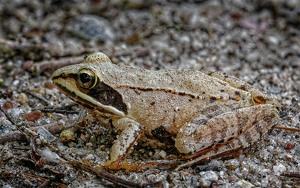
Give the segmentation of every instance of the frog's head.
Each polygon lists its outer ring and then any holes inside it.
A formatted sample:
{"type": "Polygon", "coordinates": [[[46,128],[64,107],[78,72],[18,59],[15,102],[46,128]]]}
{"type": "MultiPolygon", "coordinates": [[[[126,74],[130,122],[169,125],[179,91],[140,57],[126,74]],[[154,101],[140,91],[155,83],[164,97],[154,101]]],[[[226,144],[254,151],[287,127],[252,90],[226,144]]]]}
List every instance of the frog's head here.
{"type": "Polygon", "coordinates": [[[106,83],[103,80],[103,76],[101,73],[101,64],[106,63],[111,63],[111,60],[104,54],[100,52],[97,52],[86,57],[82,63],[63,67],[55,71],[52,76],[52,80],[55,85],[65,94],[70,98],[86,107],[91,109],[95,109],[101,112],[109,114],[123,117],[127,112],[127,107],[124,103],[120,94],[106,83]]]}

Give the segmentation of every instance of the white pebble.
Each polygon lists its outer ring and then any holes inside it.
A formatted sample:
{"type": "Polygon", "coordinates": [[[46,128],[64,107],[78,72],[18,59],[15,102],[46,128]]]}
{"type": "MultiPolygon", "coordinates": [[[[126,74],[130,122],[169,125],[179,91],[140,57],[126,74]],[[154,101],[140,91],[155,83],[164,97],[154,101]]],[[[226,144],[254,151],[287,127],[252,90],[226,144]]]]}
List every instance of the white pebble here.
{"type": "Polygon", "coordinates": [[[276,175],[280,175],[282,172],[286,171],[286,167],[280,163],[276,164],[278,165],[273,166],[273,171],[274,171],[276,175]]]}
{"type": "Polygon", "coordinates": [[[46,161],[51,162],[58,163],[60,162],[59,160],[60,158],[56,153],[52,152],[49,148],[45,148],[47,149],[42,150],[41,154],[45,159],[46,161]]]}
{"type": "Polygon", "coordinates": [[[159,154],[161,158],[165,159],[167,155],[167,153],[163,150],[161,150],[159,154]]]}

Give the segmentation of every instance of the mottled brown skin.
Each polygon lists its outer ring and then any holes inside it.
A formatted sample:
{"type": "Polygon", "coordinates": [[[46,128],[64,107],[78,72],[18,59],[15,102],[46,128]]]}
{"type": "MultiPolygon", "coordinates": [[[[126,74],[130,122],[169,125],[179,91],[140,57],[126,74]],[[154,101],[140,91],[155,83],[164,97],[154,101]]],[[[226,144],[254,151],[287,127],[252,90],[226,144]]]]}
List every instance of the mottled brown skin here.
{"type": "Polygon", "coordinates": [[[64,67],[56,71],[53,75],[53,81],[60,89],[74,100],[87,107],[104,122],[110,122],[122,132],[111,149],[110,158],[106,165],[116,169],[112,164],[121,162],[135,142],[139,140],[146,142],[154,140],[161,146],[175,146],[178,151],[184,158],[193,160],[180,166],[191,165],[203,159],[221,155],[229,151],[247,147],[256,141],[272,127],[278,119],[278,101],[262,93],[248,84],[236,78],[219,73],[205,73],[193,70],[167,70],[153,71],[112,64],[108,57],[101,53],[96,53],[87,57],[83,63],[64,67]],[[98,77],[98,81],[93,88],[87,89],[80,86],[77,74],[83,69],[87,69],[98,77]],[[102,104],[101,106],[92,102],[90,98],[102,104]]]}

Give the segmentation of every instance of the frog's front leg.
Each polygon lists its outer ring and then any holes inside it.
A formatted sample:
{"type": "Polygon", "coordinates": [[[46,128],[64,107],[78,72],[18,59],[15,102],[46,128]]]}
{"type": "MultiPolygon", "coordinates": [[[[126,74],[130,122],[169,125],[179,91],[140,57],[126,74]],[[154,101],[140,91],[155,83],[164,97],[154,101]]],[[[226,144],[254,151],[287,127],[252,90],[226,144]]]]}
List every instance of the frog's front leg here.
{"type": "Polygon", "coordinates": [[[118,138],[117,139],[114,143],[110,150],[110,159],[106,161],[105,166],[112,169],[116,169],[121,168],[123,162],[126,156],[131,150],[131,149],[134,145],[134,144],[138,139],[140,135],[142,130],[141,125],[137,122],[131,119],[127,118],[120,118],[122,119],[115,120],[112,122],[113,124],[117,129],[122,131],[118,138]]]}
{"type": "Polygon", "coordinates": [[[209,119],[202,115],[195,116],[191,121],[183,126],[176,138],[175,142],[175,146],[181,154],[185,154],[182,158],[186,160],[190,159],[192,160],[177,167],[177,169],[192,165],[205,159],[225,156],[242,148],[245,148],[257,141],[278,121],[278,112],[275,105],[265,104],[263,105],[257,105],[243,108],[221,114],[209,119]]]}

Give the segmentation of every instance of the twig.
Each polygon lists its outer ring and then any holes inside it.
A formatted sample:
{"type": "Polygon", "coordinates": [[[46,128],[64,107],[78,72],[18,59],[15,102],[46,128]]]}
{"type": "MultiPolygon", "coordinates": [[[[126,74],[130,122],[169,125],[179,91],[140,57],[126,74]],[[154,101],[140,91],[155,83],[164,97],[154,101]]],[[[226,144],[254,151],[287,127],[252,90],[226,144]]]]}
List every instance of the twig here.
{"type": "Polygon", "coordinates": [[[273,128],[287,130],[291,131],[295,131],[300,132],[300,129],[299,128],[285,127],[280,126],[276,126],[273,128]]]}
{"type": "Polygon", "coordinates": [[[69,162],[72,166],[78,169],[80,169],[93,174],[99,177],[107,180],[118,185],[125,187],[154,187],[154,184],[141,184],[133,182],[128,181],[113,175],[103,170],[99,170],[89,166],[80,162],[74,160],[69,162]]]}
{"type": "Polygon", "coordinates": [[[28,94],[38,99],[45,104],[48,105],[50,104],[46,99],[42,97],[31,92],[27,90],[23,90],[23,92],[28,94]]]}
{"type": "Polygon", "coordinates": [[[2,45],[15,51],[29,51],[33,49],[38,50],[47,50],[47,46],[43,45],[33,44],[29,43],[19,42],[9,40],[2,38],[0,38],[0,45],[2,45]]]}
{"type": "Polygon", "coordinates": [[[86,48],[78,49],[75,51],[69,52],[65,50],[57,50],[57,47],[54,45],[48,43],[44,44],[36,44],[25,42],[13,41],[2,38],[0,38],[0,45],[5,46],[3,47],[9,49],[12,51],[19,51],[24,53],[32,51],[34,52],[37,51],[47,51],[51,56],[52,57],[60,57],[83,54],[84,53],[88,53],[96,51],[102,51],[103,49],[102,47],[92,48],[86,48]]]}
{"type": "MultiPolygon", "coordinates": [[[[22,141],[26,140],[26,136],[23,132],[19,131],[12,131],[14,132],[5,133],[0,135],[0,144],[4,144],[6,142],[18,141],[22,141]]],[[[51,134],[56,134],[61,132],[63,130],[68,128],[63,125],[64,124],[58,123],[53,123],[45,125],[41,126],[28,128],[33,131],[37,131],[39,128],[43,127],[48,130],[51,134]]]]}
{"type": "Polygon", "coordinates": [[[79,112],[72,110],[57,109],[40,109],[41,112],[48,113],[54,113],[69,114],[78,114],[79,112]]]}
{"type": "Polygon", "coordinates": [[[78,56],[72,57],[67,57],[61,58],[57,60],[46,60],[41,62],[37,62],[30,68],[28,69],[36,75],[38,75],[43,72],[47,70],[49,70],[53,71],[59,68],[67,65],[76,64],[80,63],[83,59],[83,56],[82,55],[78,56]]]}

